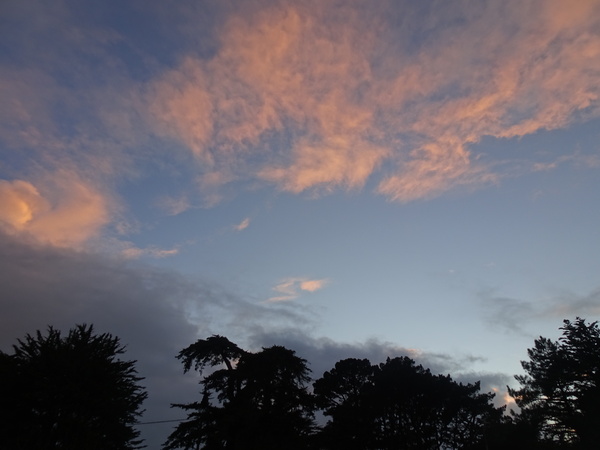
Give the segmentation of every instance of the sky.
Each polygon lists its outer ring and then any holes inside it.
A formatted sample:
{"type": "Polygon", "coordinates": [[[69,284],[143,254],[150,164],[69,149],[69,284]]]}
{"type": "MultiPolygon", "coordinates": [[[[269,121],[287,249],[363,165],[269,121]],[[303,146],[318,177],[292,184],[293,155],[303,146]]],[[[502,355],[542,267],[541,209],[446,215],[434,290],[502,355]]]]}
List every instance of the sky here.
{"type": "MultiPolygon", "coordinates": [[[[482,389],[497,391],[496,404],[511,404],[505,393],[537,336],[558,339],[563,319],[600,318],[600,1],[594,0],[385,1],[337,0],[265,1],[261,0],[177,1],[4,0],[0,6],[0,177],[0,349],[8,353],[17,339],[50,325],[66,330],[81,322],[120,337],[150,392],[143,421],[178,419],[184,416],[168,404],[196,400],[199,376],[183,373],[175,354],[196,340],[220,333],[250,351],[277,344],[287,346],[309,361],[315,379],[342,357],[367,357],[374,363],[405,354],[437,373],[448,373],[460,381],[482,380],[482,389]]],[[[140,426],[150,448],[159,448],[174,424],[140,426]]]]}

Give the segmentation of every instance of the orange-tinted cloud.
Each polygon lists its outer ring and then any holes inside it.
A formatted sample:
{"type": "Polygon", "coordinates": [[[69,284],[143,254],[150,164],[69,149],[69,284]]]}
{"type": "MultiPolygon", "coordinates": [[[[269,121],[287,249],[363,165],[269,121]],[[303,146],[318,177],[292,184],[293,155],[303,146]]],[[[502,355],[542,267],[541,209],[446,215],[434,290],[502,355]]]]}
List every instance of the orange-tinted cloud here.
{"type": "Polygon", "coordinates": [[[283,189],[298,192],[317,186],[328,187],[361,187],[390,151],[377,143],[373,135],[373,111],[355,94],[358,88],[369,81],[370,71],[364,55],[356,52],[363,48],[369,36],[345,33],[342,45],[336,45],[333,31],[317,17],[312,17],[308,8],[285,8],[265,9],[249,18],[233,17],[225,29],[222,49],[214,59],[207,61],[189,59],[154,85],[154,111],[161,130],[170,130],[200,158],[203,165],[218,173],[222,171],[230,173],[229,179],[241,176],[248,169],[256,176],[280,185],[283,189]],[[272,149],[257,145],[272,132],[285,132],[288,126],[297,136],[288,149],[272,149]],[[260,165],[252,165],[251,160],[257,153],[267,161],[260,165]]]}
{"type": "Polygon", "coordinates": [[[307,280],[300,282],[300,289],[304,291],[313,292],[314,292],[321,289],[327,284],[328,280],[321,279],[319,280],[307,280]]]}
{"type": "Polygon", "coordinates": [[[0,179],[0,225],[10,233],[26,233],[43,242],[66,247],[78,247],[89,239],[98,235],[100,231],[110,220],[110,203],[107,197],[71,172],[61,171],[42,178],[37,184],[22,180],[7,181],[0,179]]]}
{"type": "Polygon", "coordinates": [[[393,200],[406,201],[434,196],[460,185],[479,185],[496,181],[498,176],[471,154],[470,146],[485,136],[509,138],[568,125],[578,110],[598,115],[600,55],[600,13],[597,1],[580,1],[571,9],[562,2],[533,0],[507,6],[500,2],[487,2],[468,8],[460,2],[450,2],[422,17],[408,6],[405,26],[420,37],[411,43],[400,40],[405,37],[387,18],[383,7],[376,13],[365,13],[362,2],[349,2],[335,7],[321,2],[281,2],[241,15],[234,14],[223,27],[218,50],[209,60],[191,56],[152,85],[151,109],[160,133],[180,140],[199,159],[202,172],[227,181],[261,179],[275,184],[280,189],[296,193],[312,189],[361,188],[372,174],[382,174],[377,191],[393,200]]]}
{"type": "Polygon", "coordinates": [[[309,292],[315,292],[325,287],[328,282],[326,279],[318,279],[314,280],[306,278],[286,278],[279,283],[272,289],[278,294],[265,301],[268,303],[274,303],[294,300],[300,296],[302,291],[309,292]]]}
{"type": "Polygon", "coordinates": [[[35,216],[48,210],[49,208],[48,202],[43,198],[35,187],[31,183],[21,180],[16,180],[12,182],[4,180],[0,180],[0,211],[2,223],[16,229],[22,229],[30,223],[35,216]]]}
{"type": "Polygon", "coordinates": [[[352,142],[352,139],[335,136],[329,142],[307,143],[299,142],[293,153],[294,160],[289,166],[282,165],[264,168],[257,174],[263,179],[274,182],[287,191],[298,193],[313,187],[324,187],[331,188],[339,186],[349,188],[358,188],[363,187],[367,179],[390,152],[386,149],[363,142],[352,142]]]}
{"type": "Polygon", "coordinates": [[[150,110],[158,121],[158,131],[162,134],[178,137],[198,157],[207,162],[213,162],[208,149],[208,144],[212,138],[213,120],[213,108],[211,96],[209,92],[210,86],[204,73],[195,61],[189,59],[184,61],[179,70],[168,73],[153,93],[154,97],[150,110]]]}
{"type": "Polygon", "coordinates": [[[502,176],[473,154],[473,145],[486,136],[510,138],[567,126],[573,121],[600,115],[600,4],[595,0],[526,0],[507,5],[499,0],[468,5],[460,0],[444,2],[434,8],[414,7],[412,2],[350,0],[343,2],[256,0],[231,11],[218,29],[213,52],[193,53],[190,42],[206,35],[174,29],[190,40],[172,68],[160,67],[149,53],[146,68],[157,76],[145,84],[130,78],[127,64],[113,53],[114,44],[131,45],[126,36],[101,27],[86,30],[66,4],[44,10],[44,20],[30,24],[31,42],[43,43],[56,38],[42,56],[22,39],[31,64],[0,66],[0,96],[5,100],[0,111],[0,139],[9,149],[31,156],[50,172],[67,167],[85,179],[91,174],[95,184],[137,172],[136,157],[182,162],[169,145],[150,145],[147,137],[154,134],[179,143],[196,159],[198,175],[194,182],[203,195],[203,203],[188,195],[179,202],[162,202],[173,215],[195,204],[214,205],[229,194],[224,188],[235,181],[268,184],[292,193],[362,188],[371,180],[377,192],[398,202],[433,197],[457,186],[476,186],[494,182],[502,176]],[[79,55],[82,48],[104,64],[94,64],[79,55]],[[58,73],[72,78],[59,80],[58,73]]]}

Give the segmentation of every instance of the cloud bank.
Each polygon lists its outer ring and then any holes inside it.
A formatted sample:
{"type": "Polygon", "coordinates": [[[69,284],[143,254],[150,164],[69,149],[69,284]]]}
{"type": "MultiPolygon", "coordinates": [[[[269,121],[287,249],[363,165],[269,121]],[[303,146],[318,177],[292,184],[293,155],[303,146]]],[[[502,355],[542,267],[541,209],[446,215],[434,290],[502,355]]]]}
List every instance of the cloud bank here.
{"type": "Polygon", "coordinates": [[[273,345],[282,345],[296,351],[299,356],[306,359],[312,372],[313,379],[319,379],[324,372],[330,370],[337,361],[348,358],[368,359],[373,364],[385,362],[387,358],[406,356],[427,368],[436,374],[450,374],[457,382],[470,383],[480,381],[482,392],[496,392],[494,402],[498,407],[511,403],[505,386],[515,384],[512,374],[501,373],[475,372],[471,370],[472,365],[484,358],[467,355],[452,355],[430,352],[425,352],[415,349],[408,348],[389,342],[371,339],[361,343],[345,343],[337,342],[327,338],[314,338],[296,329],[287,329],[282,331],[268,331],[252,334],[249,339],[249,344],[255,348],[266,347],[273,345]]]}
{"type": "MultiPolygon", "coordinates": [[[[182,416],[168,407],[172,403],[188,402],[198,395],[198,377],[194,374],[183,375],[182,367],[174,357],[180,350],[199,339],[215,334],[224,335],[245,348],[257,350],[262,346],[283,345],[296,351],[310,362],[315,377],[319,377],[339,359],[350,357],[368,358],[374,363],[384,361],[386,357],[407,354],[437,372],[457,372],[472,365],[474,358],[425,353],[374,340],[361,344],[343,344],[324,338],[310,338],[312,322],[306,311],[256,304],[208,280],[195,279],[130,260],[113,258],[41,244],[36,239],[19,239],[0,230],[0,285],[4,286],[0,303],[3,313],[0,317],[0,350],[8,352],[17,339],[51,325],[65,332],[76,324],[93,323],[97,332],[108,332],[119,337],[126,346],[125,358],[137,360],[136,367],[149,393],[142,422],[177,419],[182,416]]],[[[164,441],[174,425],[167,423],[141,427],[149,448],[157,448],[164,441]]],[[[311,293],[323,285],[324,280],[294,279],[297,288],[311,293]]]]}
{"type": "Polygon", "coordinates": [[[515,3],[485,2],[468,6],[463,2],[449,2],[429,8],[407,3],[384,3],[367,11],[365,2],[348,2],[334,8],[320,2],[271,2],[241,15],[231,14],[219,34],[219,47],[210,59],[187,54],[178,67],[168,71],[152,85],[151,105],[157,128],[165,135],[180,140],[197,158],[211,176],[227,182],[255,177],[291,193],[361,188],[377,173],[376,192],[399,202],[431,197],[461,185],[480,185],[497,181],[500,176],[469,149],[484,137],[511,138],[566,126],[582,114],[592,117],[598,114],[599,29],[600,11],[596,1],[583,1],[571,8],[559,1],[531,1],[515,3]]]}
{"type": "Polygon", "coordinates": [[[158,192],[154,203],[172,215],[196,206],[212,206],[245,188],[270,187],[279,192],[321,194],[337,190],[370,189],[392,201],[403,202],[431,198],[460,187],[472,189],[501,181],[507,174],[500,155],[488,155],[474,145],[487,136],[503,140],[566,127],[572,123],[599,117],[600,5],[595,0],[581,0],[568,5],[561,0],[489,1],[473,4],[459,0],[423,5],[412,2],[378,2],[258,1],[195,5],[185,1],[168,10],[159,2],[134,3],[123,13],[140,20],[149,29],[147,33],[109,22],[109,3],[90,12],[64,0],[49,7],[32,0],[7,4],[2,37],[12,58],[0,62],[0,89],[5,100],[0,112],[0,143],[14,155],[0,170],[3,193],[11,199],[2,220],[54,244],[77,246],[104,230],[115,218],[113,207],[124,181],[146,176],[150,170],[169,174],[174,179],[185,178],[179,192],[158,192]],[[41,172],[55,191],[63,191],[61,201],[53,200],[37,178],[41,172]],[[66,216],[73,229],[58,229],[66,216]],[[37,11],[30,21],[28,11],[37,11]]]}
{"type": "MultiPolygon", "coordinates": [[[[151,267],[136,261],[115,258],[43,244],[31,237],[9,235],[0,230],[0,284],[4,288],[0,302],[0,349],[8,353],[16,340],[50,325],[65,332],[76,324],[93,324],[98,333],[108,332],[119,337],[126,346],[125,358],[138,360],[136,367],[149,393],[149,398],[144,405],[146,412],[141,421],[167,420],[180,417],[168,407],[172,403],[188,401],[198,393],[197,378],[183,375],[182,367],[175,357],[180,350],[199,339],[220,333],[243,345],[249,334],[305,325],[311,320],[300,312],[262,306],[205,279],[193,279],[167,270],[151,267]]],[[[166,438],[172,424],[143,428],[144,434],[151,448],[157,448],[166,438]]]]}

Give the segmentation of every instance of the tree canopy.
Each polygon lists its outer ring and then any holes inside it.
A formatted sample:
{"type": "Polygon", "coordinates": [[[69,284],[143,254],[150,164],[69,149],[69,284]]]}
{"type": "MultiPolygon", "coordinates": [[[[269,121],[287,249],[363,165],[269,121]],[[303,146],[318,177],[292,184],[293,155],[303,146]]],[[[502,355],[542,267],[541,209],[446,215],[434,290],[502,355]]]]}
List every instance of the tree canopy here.
{"type": "Polygon", "coordinates": [[[515,376],[522,388],[508,390],[522,410],[522,420],[528,420],[536,429],[540,440],[565,446],[583,448],[595,448],[600,440],[600,329],[597,322],[586,323],[584,319],[578,318],[573,322],[565,319],[562,327],[563,335],[556,341],[541,337],[535,340],[534,347],[528,350],[529,360],[520,362],[526,374],[515,376]]]}
{"type": "Polygon", "coordinates": [[[170,449],[182,448],[187,449],[201,448],[210,449],[305,449],[313,427],[313,401],[307,387],[311,374],[305,360],[296,356],[294,351],[278,346],[273,346],[254,353],[245,351],[222,336],[213,336],[206,339],[200,340],[180,352],[178,358],[184,363],[184,372],[193,367],[201,373],[208,364],[213,370],[201,380],[202,398],[200,402],[172,405],[188,411],[188,420],[180,424],[169,437],[163,448],[170,449]]]}
{"type": "Polygon", "coordinates": [[[334,449],[452,449],[471,448],[482,443],[487,427],[500,421],[503,411],[490,404],[494,394],[480,394],[479,384],[463,384],[454,382],[449,376],[435,375],[408,357],[397,357],[377,365],[371,365],[368,360],[347,359],[336,363],[335,367],[314,383],[314,390],[318,404],[324,408],[324,412],[330,419],[324,428],[320,444],[321,448],[334,449]]]}
{"type": "Polygon", "coordinates": [[[131,449],[140,448],[139,432],[132,427],[141,413],[140,407],[147,395],[143,387],[138,384],[142,379],[136,375],[135,361],[122,361],[117,357],[125,351],[118,338],[106,333],[94,334],[93,326],[78,325],[63,337],[60,331],[50,327],[45,335],[39,331],[33,336],[28,334],[14,346],[12,354],[0,352],[0,387],[2,400],[0,404],[0,448],[15,449],[131,449]]]}
{"type": "MultiPolygon", "coordinates": [[[[578,318],[563,321],[562,336],[555,341],[540,336],[528,351],[529,360],[520,362],[526,374],[514,376],[522,387],[507,390],[521,409],[508,416],[492,404],[494,394],[481,392],[479,382],[463,384],[455,381],[448,375],[435,374],[406,356],[390,358],[376,365],[365,359],[347,358],[339,361],[314,382],[307,361],[288,348],[276,345],[253,352],[242,349],[225,337],[216,335],[195,342],[178,353],[184,372],[199,372],[200,393],[194,402],[171,405],[187,412],[187,419],[179,423],[163,445],[163,449],[250,450],[288,449],[293,450],[372,450],[405,449],[434,450],[526,448],[531,449],[592,449],[600,442],[600,326],[578,318]]],[[[135,449],[144,447],[135,426],[146,394],[133,362],[119,359],[125,350],[118,338],[106,333],[96,334],[92,326],[78,325],[65,336],[52,327],[17,341],[12,353],[0,353],[0,449],[135,449]]]]}
{"type": "Polygon", "coordinates": [[[164,449],[307,449],[311,448],[330,449],[452,449],[471,448],[482,443],[486,429],[492,424],[500,421],[502,411],[491,404],[492,394],[481,394],[478,383],[464,385],[453,381],[449,376],[435,375],[407,357],[388,359],[384,364],[372,365],[368,360],[348,359],[339,361],[333,369],[314,382],[312,394],[307,388],[310,372],[304,359],[297,357],[293,351],[280,346],[265,348],[256,353],[245,352],[222,336],[213,336],[193,344],[180,352],[178,358],[184,363],[184,372],[193,367],[202,372],[208,364],[213,370],[201,380],[201,401],[192,403],[173,405],[188,411],[188,420],[180,424],[165,443],[164,449]],[[314,427],[313,412],[319,409],[330,419],[322,429],[314,427]]]}

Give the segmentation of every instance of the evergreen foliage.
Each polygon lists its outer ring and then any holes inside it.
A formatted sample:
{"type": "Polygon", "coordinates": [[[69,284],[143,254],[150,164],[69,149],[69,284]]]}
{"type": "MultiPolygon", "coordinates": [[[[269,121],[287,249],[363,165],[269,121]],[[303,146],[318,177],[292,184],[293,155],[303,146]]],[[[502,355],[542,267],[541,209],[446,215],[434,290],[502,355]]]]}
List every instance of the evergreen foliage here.
{"type": "Polygon", "coordinates": [[[573,322],[564,319],[562,336],[556,341],[541,337],[535,341],[534,347],[528,350],[529,361],[520,362],[526,374],[514,376],[521,385],[520,389],[508,390],[522,410],[521,418],[530,422],[536,430],[541,441],[567,447],[587,449],[596,448],[600,439],[600,329],[597,322],[587,324],[584,319],[578,318],[573,322]]]}
{"type": "MultiPolygon", "coordinates": [[[[189,414],[174,430],[163,445],[164,450],[186,449],[227,450],[311,450],[377,450],[408,449],[430,450],[561,449],[595,449],[600,441],[600,326],[578,318],[573,322],[564,319],[561,337],[555,341],[540,336],[528,352],[529,360],[520,362],[526,374],[514,376],[522,387],[508,390],[520,408],[519,413],[503,414],[504,408],[493,407],[494,394],[481,392],[479,382],[465,384],[456,382],[448,375],[436,375],[408,357],[388,358],[384,363],[372,364],[369,360],[349,358],[339,361],[312,384],[307,362],[285,347],[273,346],[250,353],[222,336],[212,336],[193,343],[178,354],[185,373],[194,370],[202,375],[199,401],[173,405],[189,414]],[[315,424],[315,413],[323,414],[322,427],[315,424]]],[[[12,354],[0,353],[0,449],[61,449],[142,449],[139,433],[134,427],[147,394],[139,382],[134,361],[123,361],[118,358],[125,351],[118,338],[107,334],[95,334],[92,326],[78,325],[65,336],[51,326],[45,334],[27,335],[14,346],[12,354]]]]}
{"type": "Polygon", "coordinates": [[[463,449],[483,445],[486,429],[501,421],[502,410],[493,407],[491,401],[493,394],[480,394],[479,383],[465,385],[453,381],[449,376],[435,375],[408,357],[398,357],[373,366],[366,360],[347,359],[336,363],[335,367],[314,383],[316,402],[324,408],[324,413],[331,418],[323,429],[320,446],[327,449],[443,449],[463,449]]]}
{"type": "Polygon", "coordinates": [[[141,413],[140,407],[147,395],[138,382],[142,380],[137,374],[134,361],[123,361],[117,358],[124,350],[117,337],[106,334],[94,334],[93,326],[78,325],[63,338],[59,330],[49,327],[46,336],[38,330],[35,336],[27,335],[13,347],[13,354],[0,353],[0,387],[1,391],[0,414],[0,448],[15,450],[22,449],[115,450],[140,448],[139,432],[132,427],[141,413]]]}
{"type": "Polygon", "coordinates": [[[202,398],[200,402],[174,405],[188,411],[188,420],[177,427],[165,444],[164,449],[342,449],[468,449],[483,445],[486,430],[501,421],[502,411],[491,404],[493,394],[481,394],[478,383],[464,385],[453,381],[449,376],[435,375],[407,357],[389,359],[384,363],[374,366],[367,360],[348,359],[340,361],[320,379],[314,382],[312,395],[308,390],[309,374],[306,362],[284,347],[273,346],[256,353],[245,352],[222,336],[214,336],[201,340],[181,351],[178,357],[184,363],[184,372],[193,367],[201,371],[209,364],[215,370],[202,378],[202,398]],[[319,408],[331,420],[321,429],[314,427],[313,414],[319,408]]]}
{"type": "Polygon", "coordinates": [[[310,372],[304,359],[297,357],[293,351],[280,346],[264,348],[259,352],[253,353],[242,350],[224,337],[212,336],[205,340],[200,340],[180,352],[178,358],[184,363],[184,372],[193,367],[201,372],[208,365],[214,370],[202,379],[202,400],[198,402],[172,405],[188,411],[188,420],[180,424],[170,436],[164,446],[165,449],[245,449],[249,450],[290,449],[305,449],[313,429],[313,400],[307,388],[310,372]]]}

